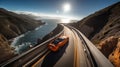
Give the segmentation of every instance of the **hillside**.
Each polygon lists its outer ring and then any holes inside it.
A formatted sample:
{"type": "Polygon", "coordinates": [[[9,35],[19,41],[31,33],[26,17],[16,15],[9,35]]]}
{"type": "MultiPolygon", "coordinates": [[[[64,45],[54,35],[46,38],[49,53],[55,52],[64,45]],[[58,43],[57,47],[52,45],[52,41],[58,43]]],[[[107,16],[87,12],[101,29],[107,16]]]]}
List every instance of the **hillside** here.
{"type": "Polygon", "coordinates": [[[120,2],[117,3],[103,9],[92,14],[86,17],[80,21],[79,22],[68,24],[72,26],[73,26],[78,29],[92,41],[101,51],[106,57],[110,59],[110,60],[116,67],[120,67],[120,57],[119,58],[118,56],[120,56],[120,52],[119,50],[118,52],[119,47],[120,31],[120,2]],[[116,58],[116,55],[118,57],[116,60],[115,56],[116,58]],[[114,55],[111,55],[112,54],[114,55]]]}
{"type": "Polygon", "coordinates": [[[31,30],[33,30],[37,27],[43,24],[42,22],[38,21],[37,21],[33,19],[28,16],[19,15],[15,13],[8,11],[2,8],[0,8],[0,60],[1,58],[0,62],[4,61],[8,59],[14,55],[11,47],[10,46],[9,42],[7,41],[15,37],[19,36],[19,35],[31,30]]]}
{"type": "MultiPolygon", "coordinates": [[[[113,5],[108,7],[96,12],[95,13],[88,16],[76,23],[71,23],[70,25],[74,26],[75,27],[81,31],[83,33],[90,39],[92,39],[92,41],[98,39],[100,40],[105,38],[106,37],[106,33],[108,37],[110,32],[113,33],[111,31],[117,28],[117,30],[119,26],[120,12],[120,2],[119,2],[113,5]]],[[[117,32],[119,31],[115,31],[115,33],[117,32]]],[[[110,34],[113,35],[115,34],[110,34]]]]}
{"type": "Polygon", "coordinates": [[[2,34],[8,39],[10,39],[19,35],[28,31],[28,30],[32,30],[38,26],[42,24],[42,23],[35,20],[31,18],[25,17],[21,15],[16,14],[12,12],[6,10],[2,8],[0,8],[0,28],[1,26],[0,30],[1,34],[2,34]]]}

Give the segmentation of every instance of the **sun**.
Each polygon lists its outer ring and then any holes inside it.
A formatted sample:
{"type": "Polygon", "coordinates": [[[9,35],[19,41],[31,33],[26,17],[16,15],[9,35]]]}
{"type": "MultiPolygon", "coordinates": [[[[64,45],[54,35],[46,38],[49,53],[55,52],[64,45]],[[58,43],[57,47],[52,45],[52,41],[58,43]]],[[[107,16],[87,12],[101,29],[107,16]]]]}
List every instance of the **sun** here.
{"type": "Polygon", "coordinates": [[[69,3],[65,3],[63,6],[64,13],[65,12],[69,12],[71,9],[71,5],[69,3]]]}

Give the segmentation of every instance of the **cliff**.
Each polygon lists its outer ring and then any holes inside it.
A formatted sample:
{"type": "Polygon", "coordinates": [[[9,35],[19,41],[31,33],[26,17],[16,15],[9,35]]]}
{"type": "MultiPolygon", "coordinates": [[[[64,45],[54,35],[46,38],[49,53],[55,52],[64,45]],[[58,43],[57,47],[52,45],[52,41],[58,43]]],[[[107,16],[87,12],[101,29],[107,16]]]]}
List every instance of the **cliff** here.
{"type": "Polygon", "coordinates": [[[92,14],[86,17],[80,21],[79,22],[68,24],[78,29],[79,30],[90,39],[101,52],[116,66],[114,67],[120,67],[120,39],[119,41],[120,37],[120,2],[117,3],[103,9],[92,14]]]}
{"type": "Polygon", "coordinates": [[[7,40],[1,33],[0,36],[0,63],[8,59],[9,59],[14,56],[14,54],[12,50],[13,49],[9,47],[11,46],[9,45],[7,40]]]}
{"type": "Polygon", "coordinates": [[[92,39],[90,40],[94,43],[97,43],[101,41],[101,40],[106,38],[110,36],[115,36],[113,35],[118,36],[119,36],[120,32],[119,33],[120,27],[120,2],[117,3],[103,9],[92,14],[86,17],[78,22],[69,24],[70,25],[71,25],[78,29],[90,39],[92,39]]]}
{"type": "Polygon", "coordinates": [[[17,14],[10,11],[8,11],[2,8],[0,8],[0,63],[9,59],[13,57],[14,55],[13,51],[14,49],[10,47],[9,40],[15,37],[19,36],[19,35],[31,30],[33,30],[37,27],[43,24],[41,21],[39,21],[35,20],[28,16],[22,15],[17,14]]]}
{"type": "Polygon", "coordinates": [[[0,33],[1,33],[8,39],[10,39],[24,33],[30,30],[32,30],[41,25],[42,25],[42,23],[35,20],[29,17],[20,15],[17,14],[6,10],[2,8],[0,8],[0,33]]]}

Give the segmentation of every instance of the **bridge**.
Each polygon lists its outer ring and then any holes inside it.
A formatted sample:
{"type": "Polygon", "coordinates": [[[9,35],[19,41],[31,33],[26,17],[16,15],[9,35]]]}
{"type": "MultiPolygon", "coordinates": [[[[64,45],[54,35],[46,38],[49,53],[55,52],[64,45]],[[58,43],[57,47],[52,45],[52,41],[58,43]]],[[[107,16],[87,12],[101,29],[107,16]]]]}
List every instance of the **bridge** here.
{"type": "Polygon", "coordinates": [[[62,31],[58,34],[42,43],[25,52],[20,55],[13,58],[1,64],[0,65],[2,67],[54,67],[52,66],[57,67],[114,67],[106,57],[93,45],[95,44],[92,44],[90,40],[85,37],[81,32],[73,27],[65,25],[62,25],[62,27],[64,27],[62,31]],[[65,46],[60,49],[61,50],[57,52],[53,52],[49,50],[47,46],[49,43],[51,41],[57,37],[61,35],[65,35],[69,37],[69,42],[65,44],[65,46]]]}

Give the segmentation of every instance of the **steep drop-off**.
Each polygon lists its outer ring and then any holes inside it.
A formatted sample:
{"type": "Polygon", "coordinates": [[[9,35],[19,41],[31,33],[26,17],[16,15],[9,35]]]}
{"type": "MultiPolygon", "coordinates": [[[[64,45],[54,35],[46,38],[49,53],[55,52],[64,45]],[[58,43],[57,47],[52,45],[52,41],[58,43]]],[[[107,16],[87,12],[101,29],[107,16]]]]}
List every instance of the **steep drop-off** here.
{"type": "Polygon", "coordinates": [[[0,8],[0,63],[9,59],[14,56],[13,50],[14,49],[10,47],[10,45],[9,41],[13,39],[12,38],[19,36],[19,35],[31,30],[33,30],[37,27],[43,24],[42,22],[35,20],[29,17],[30,16],[21,15],[8,11],[2,8],[0,8]]]}

